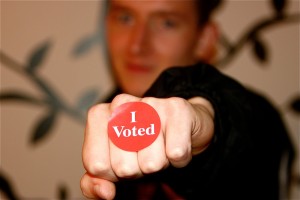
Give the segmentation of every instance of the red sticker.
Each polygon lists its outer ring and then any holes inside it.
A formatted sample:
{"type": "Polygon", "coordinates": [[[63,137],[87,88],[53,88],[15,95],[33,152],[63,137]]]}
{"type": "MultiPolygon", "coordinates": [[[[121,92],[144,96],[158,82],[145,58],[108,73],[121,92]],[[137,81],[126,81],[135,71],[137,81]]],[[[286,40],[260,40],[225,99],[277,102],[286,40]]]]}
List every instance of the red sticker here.
{"type": "Polygon", "coordinates": [[[118,147],[124,150],[136,152],[152,144],[156,139],[160,131],[161,125],[159,116],[155,109],[149,105],[145,103],[141,102],[128,102],[116,108],[112,114],[108,124],[108,132],[110,140],[118,147]]]}

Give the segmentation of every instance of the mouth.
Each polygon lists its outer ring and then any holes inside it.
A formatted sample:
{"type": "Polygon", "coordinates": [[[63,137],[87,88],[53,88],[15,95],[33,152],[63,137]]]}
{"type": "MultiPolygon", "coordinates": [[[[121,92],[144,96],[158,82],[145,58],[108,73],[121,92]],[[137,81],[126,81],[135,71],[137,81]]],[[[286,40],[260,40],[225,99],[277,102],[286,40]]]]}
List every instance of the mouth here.
{"type": "Polygon", "coordinates": [[[128,71],[132,73],[143,74],[150,73],[151,71],[151,67],[145,65],[139,64],[128,63],[126,67],[128,71]]]}

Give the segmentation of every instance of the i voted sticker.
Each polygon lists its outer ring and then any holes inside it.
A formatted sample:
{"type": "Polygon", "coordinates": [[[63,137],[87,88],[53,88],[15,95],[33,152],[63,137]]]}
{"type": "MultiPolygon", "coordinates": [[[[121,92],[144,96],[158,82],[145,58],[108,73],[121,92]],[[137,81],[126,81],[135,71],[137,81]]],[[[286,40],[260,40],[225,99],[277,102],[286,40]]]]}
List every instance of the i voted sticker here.
{"type": "Polygon", "coordinates": [[[155,141],[158,136],[160,131],[161,125],[160,119],[158,114],[154,108],[148,104],[141,102],[128,102],[116,108],[112,114],[108,124],[108,132],[110,140],[118,147],[126,151],[136,152],[140,150],[145,148],[150,145],[155,141]]]}

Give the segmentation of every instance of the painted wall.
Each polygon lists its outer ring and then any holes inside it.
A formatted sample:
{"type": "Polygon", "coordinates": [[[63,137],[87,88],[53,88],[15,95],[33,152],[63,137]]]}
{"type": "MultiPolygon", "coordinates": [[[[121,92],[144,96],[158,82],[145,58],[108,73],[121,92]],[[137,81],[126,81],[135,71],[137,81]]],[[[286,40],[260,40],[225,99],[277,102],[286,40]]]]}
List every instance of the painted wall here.
{"type": "MultiPolygon", "coordinates": [[[[103,42],[98,37],[102,29],[102,23],[100,19],[102,14],[102,1],[49,1],[45,0],[33,1],[18,1],[2,0],[0,4],[1,14],[1,38],[0,42],[1,50],[1,94],[7,94],[0,102],[1,114],[1,148],[1,168],[0,173],[8,179],[12,185],[15,194],[22,199],[32,199],[36,198],[55,199],[66,197],[70,199],[82,199],[79,183],[81,176],[84,172],[81,161],[81,151],[83,140],[85,108],[106,96],[113,87],[103,50],[103,42]],[[60,110],[55,110],[58,103],[60,110]]],[[[278,23],[260,31],[259,40],[266,49],[267,54],[266,61],[259,60],[253,50],[251,43],[246,43],[233,57],[231,61],[219,67],[223,72],[232,76],[246,85],[257,90],[267,96],[281,112],[289,130],[299,156],[299,115],[289,107],[295,97],[300,95],[299,90],[299,48],[300,42],[299,21],[278,23]]],[[[222,32],[233,45],[254,26],[264,20],[273,16],[274,10],[269,1],[227,1],[221,8],[217,14],[216,19],[222,32]]],[[[287,14],[299,13],[299,0],[290,1],[285,10],[287,14]]],[[[292,192],[292,199],[299,197],[299,179],[292,192]]],[[[220,61],[226,54],[226,48],[220,44],[220,61]]],[[[299,171],[295,170],[295,178],[299,175],[299,171]]],[[[264,53],[258,53],[262,60],[264,53]]],[[[1,198],[6,199],[1,192],[1,198]]]]}

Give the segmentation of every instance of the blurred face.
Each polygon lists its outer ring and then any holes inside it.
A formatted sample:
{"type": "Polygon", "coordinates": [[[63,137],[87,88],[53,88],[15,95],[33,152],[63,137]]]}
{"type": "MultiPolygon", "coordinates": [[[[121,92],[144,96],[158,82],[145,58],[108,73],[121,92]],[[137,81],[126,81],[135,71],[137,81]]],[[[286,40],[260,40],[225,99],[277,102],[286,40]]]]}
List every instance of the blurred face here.
{"type": "Polygon", "coordinates": [[[163,70],[173,66],[184,66],[196,63],[195,51],[200,33],[198,25],[198,16],[194,0],[153,0],[149,1],[145,0],[110,0],[110,6],[106,21],[107,29],[108,49],[114,74],[118,84],[125,93],[131,94],[137,96],[141,96],[151,85],[163,70]]]}

